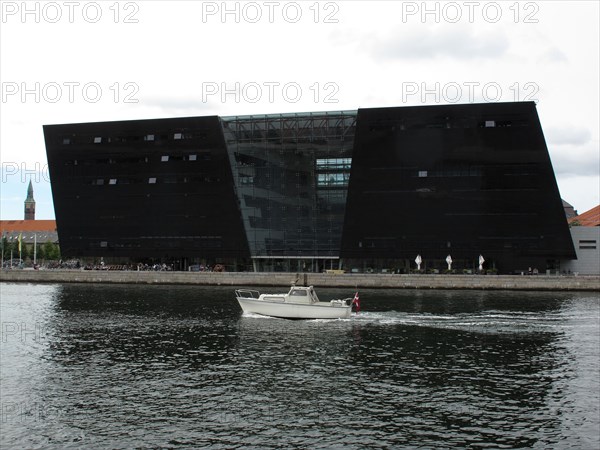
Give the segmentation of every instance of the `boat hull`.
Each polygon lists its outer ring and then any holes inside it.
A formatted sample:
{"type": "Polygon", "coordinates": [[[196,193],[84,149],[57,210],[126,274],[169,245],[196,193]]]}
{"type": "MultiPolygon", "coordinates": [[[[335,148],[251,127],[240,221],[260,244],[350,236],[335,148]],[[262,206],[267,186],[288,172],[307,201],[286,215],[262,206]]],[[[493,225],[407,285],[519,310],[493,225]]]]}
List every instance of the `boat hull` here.
{"type": "Polygon", "coordinates": [[[323,302],[308,304],[278,301],[269,301],[252,298],[236,297],[239,303],[244,312],[279,318],[294,319],[343,319],[350,318],[352,307],[344,305],[333,305],[329,303],[323,302]]]}

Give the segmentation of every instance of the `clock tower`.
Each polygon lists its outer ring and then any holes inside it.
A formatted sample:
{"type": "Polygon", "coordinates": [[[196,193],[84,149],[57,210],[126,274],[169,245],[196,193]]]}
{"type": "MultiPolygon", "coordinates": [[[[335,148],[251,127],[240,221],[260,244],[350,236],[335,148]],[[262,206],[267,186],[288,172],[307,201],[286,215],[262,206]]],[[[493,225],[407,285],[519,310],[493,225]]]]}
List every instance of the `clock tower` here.
{"type": "Polygon", "coordinates": [[[33,189],[32,184],[30,180],[27,192],[27,197],[24,203],[24,220],[35,220],[35,201],[33,197],[33,189]]]}

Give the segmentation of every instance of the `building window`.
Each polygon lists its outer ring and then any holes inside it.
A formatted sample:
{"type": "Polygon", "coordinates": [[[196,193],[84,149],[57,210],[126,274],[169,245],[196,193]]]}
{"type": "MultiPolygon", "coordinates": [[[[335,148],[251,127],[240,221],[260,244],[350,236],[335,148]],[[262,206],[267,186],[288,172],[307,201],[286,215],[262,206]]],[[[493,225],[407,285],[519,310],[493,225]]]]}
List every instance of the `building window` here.
{"type": "Polygon", "coordinates": [[[157,178],[155,177],[151,177],[148,179],[148,183],[151,184],[156,184],[157,180],[157,178]]]}
{"type": "Polygon", "coordinates": [[[116,185],[117,183],[117,179],[110,179],[109,181],[109,185],[116,185]]]}
{"type": "Polygon", "coordinates": [[[161,162],[165,162],[169,161],[169,157],[168,155],[164,155],[162,156],[161,157],[161,162]]]}
{"type": "Polygon", "coordinates": [[[333,173],[317,173],[317,182],[318,186],[347,186],[349,181],[350,174],[343,172],[337,172],[333,173]]]}
{"type": "Polygon", "coordinates": [[[491,120],[486,120],[485,122],[485,126],[486,128],[491,127],[495,127],[496,125],[495,121],[491,120]]]}
{"type": "Polygon", "coordinates": [[[100,247],[105,248],[109,245],[108,244],[107,241],[101,241],[100,243],[100,247]]]}
{"type": "Polygon", "coordinates": [[[427,177],[428,175],[428,171],[419,171],[418,173],[418,177],[427,177]]]}
{"type": "Polygon", "coordinates": [[[96,179],[92,181],[92,184],[95,185],[104,185],[104,179],[96,179]]]}
{"type": "Polygon", "coordinates": [[[145,135],[144,138],[145,141],[154,141],[155,139],[155,135],[153,134],[147,134],[149,135],[145,135]]]}
{"type": "Polygon", "coordinates": [[[67,145],[71,144],[71,139],[69,138],[63,138],[63,142],[62,140],[63,145],[67,145]]]}
{"type": "Polygon", "coordinates": [[[327,169],[332,170],[330,169],[349,170],[351,167],[352,158],[325,158],[321,159],[317,159],[316,162],[317,170],[327,169]]]}
{"type": "Polygon", "coordinates": [[[243,185],[250,185],[254,183],[254,178],[253,176],[245,175],[240,174],[240,184],[243,185]]]}
{"type": "Polygon", "coordinates": [[[597,247],[597,241],[595,240],[579,240],[579,249],[596,249],[597,247]]]}
{"type": "Polygon", "coordinates": [[[191,154],[193,155],[189,155],[189,161],[196,161],[197,159],[197,155],[195,154],[191,154]]]}
{"type": "Polygon", "coordinates": [[[102,137],[94,137],[94,142],[95,144],[103,142],[102,141],[102,137]]]}
{"type": "Polygon", "coordinates": [[[182,133],[174,133],[174,139],[177,140],[183,139],[183,137],[182,133]]]}

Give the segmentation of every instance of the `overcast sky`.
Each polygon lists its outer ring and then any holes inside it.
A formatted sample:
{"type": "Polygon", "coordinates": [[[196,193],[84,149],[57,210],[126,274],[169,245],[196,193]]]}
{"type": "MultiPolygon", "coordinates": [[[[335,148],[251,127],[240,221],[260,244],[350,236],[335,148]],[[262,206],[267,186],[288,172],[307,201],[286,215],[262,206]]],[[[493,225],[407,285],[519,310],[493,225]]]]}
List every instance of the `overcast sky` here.
{"type": "Polygon", "coordinates": [[[330,2],[302,1],[245,2],[155,1],[118,2],[114,0],[94,2],[1,2],[0,41],[0,76],[2,92],[0,107],[1,219],[23,219],[23,205],[29,180],[33,180],[38,219],[54,219],[42,126],[46,124],[211,115],[230,115],[340,110],[374,107],[527,100],[535,100],[562,197],[582,213],[600,203],[599,110],[599,1],[469,2],[340,1],[330,2]]]}

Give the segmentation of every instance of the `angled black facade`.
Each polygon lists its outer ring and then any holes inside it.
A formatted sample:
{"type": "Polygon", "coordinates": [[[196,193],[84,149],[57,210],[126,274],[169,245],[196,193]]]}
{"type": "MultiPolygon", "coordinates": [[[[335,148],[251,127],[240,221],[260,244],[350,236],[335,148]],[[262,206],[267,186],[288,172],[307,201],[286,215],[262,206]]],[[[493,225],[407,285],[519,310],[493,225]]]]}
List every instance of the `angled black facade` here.
{"type": "Polygon", "coordinates": [[[198,262],[221,262],[235,270],[319,271],[328,268],[409,271],[417,254],[422,255],[425,269],[445,268],[444,258],[451,253],[456,269],[473,269],[480,254],[486,258],[486,266],[505,274],[531,267],[543,269],[555,266],[557,260],[576,257],[534,102],[365,109],[314,113],[224,117],[201,117],[44,126],[44,130],[62,255],[134,262],[145,260],[168,262],[181,269],[198,262]]]}
{"type": "Polygon", "coordinates": [[[44,126],[57,226],[62,255],[76,257],[100,257],[118,259],[169,261],[182,268],[198,255],[210,258],[249,257],[249,252],[234,188],[230,163],[218,117],[207,117],[44,126]]]}
{"type": "Polygon", "coordinates": [[[446,106],[371,109],[359,111],[341,254],[345,257],[369,261],[402,259],[411,260],[419,253],[423,259],[444,259],[448,254],[463,267],[474,266],[479,254],[502,270],[509,271],[532,267],[555,267],[554,258],[573,258],[573,248],[548,152],[534,103],[517,103],[454,105],[446,106]]]}

